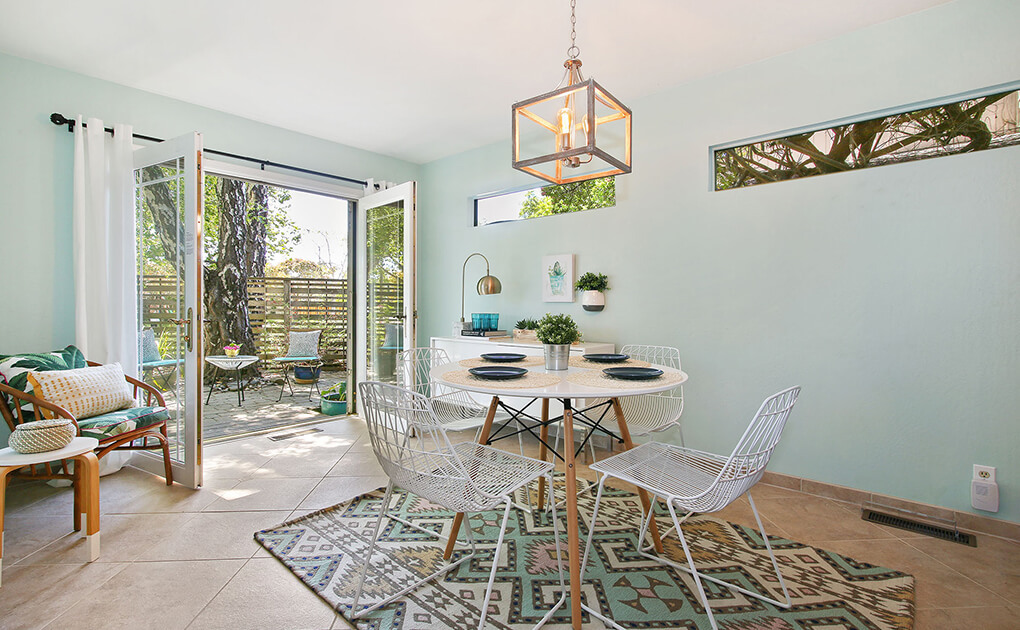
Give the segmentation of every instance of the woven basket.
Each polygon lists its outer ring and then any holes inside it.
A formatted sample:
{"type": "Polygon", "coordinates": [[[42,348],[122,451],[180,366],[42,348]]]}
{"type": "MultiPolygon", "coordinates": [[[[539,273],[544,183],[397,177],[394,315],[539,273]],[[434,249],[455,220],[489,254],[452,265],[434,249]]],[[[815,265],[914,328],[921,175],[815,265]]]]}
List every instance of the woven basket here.
{"type": "Polygon", "coordinates": [[[72,441],[76,434],[76,428],[70,419],[51,419],[24,423],[16,427],[9,437],[8,442],[10,447],[19,453],[28,454],[57,450],[66,446],[72,441]]]}

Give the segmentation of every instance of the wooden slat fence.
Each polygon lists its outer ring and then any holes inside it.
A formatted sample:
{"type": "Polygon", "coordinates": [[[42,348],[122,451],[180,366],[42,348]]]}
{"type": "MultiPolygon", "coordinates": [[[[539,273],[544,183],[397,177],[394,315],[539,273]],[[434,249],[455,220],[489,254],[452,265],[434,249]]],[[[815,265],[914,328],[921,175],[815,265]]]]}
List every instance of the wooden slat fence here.
{"type": "MultiPolygon", "coordinates": [[[[287,350],[287,331],[293,329],[321,329],[320,353],[325,363],[347,370],[348,294],[347,279],[295,278],[270,278],[260,277],[248,279],[249,300],[248,307],[258,354],[263,361],[261,368],[273,368],[272,358],[285,355],[287,350]]],[[[143,325],[153,329],[158,340],[162,332],[174,329],[169,320],[176,317],[176,279],[171,276],[145,276],[140,286],[143,302],[143,325]]],[[[378,283],[373,285],[374,299],[380,304],[378,326],[374,332],[380,345],[385,334],[385,322],[400,321],[397,317],[402,311],[402,286],[398,283],[378,283]]]]}

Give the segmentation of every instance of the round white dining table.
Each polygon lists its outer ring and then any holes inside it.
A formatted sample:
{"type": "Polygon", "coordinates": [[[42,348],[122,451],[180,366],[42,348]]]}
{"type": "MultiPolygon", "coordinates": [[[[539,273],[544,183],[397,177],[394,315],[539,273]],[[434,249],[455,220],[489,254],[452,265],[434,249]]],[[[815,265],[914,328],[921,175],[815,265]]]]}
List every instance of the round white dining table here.
{"type": "MultiPolygon", "coordinates": [[[[629,450],[633,445],[619,398],[663,392],[679,386],[687,380],[686,373],[666,366],[656,365],[650,366],[664,371],[663,377],[646,381],[614,381],[606,378],[599,386],[569,380],[572,375],[612,366],[570,367],[566,370],[546,370],[541,367],[528,366],[529,371],[561,377],[556,383],[544,386],[520,387],[509,381],[473,379],[469,380],[459,378],[455,381],[444,378],[447,374],[467,370],[460,363],[450,363],[433,367],[430,372],[431,380],[453,388],[492,396],[479,440],[481,444],[488,444],[497,409],[502,406],[512,412],[500,399],[504,397],[541,399],[541,419],[534,424],[540,427],[540,459],[546,460],[547,450],[548,424],[562,420],[566,487],[566,503],[572,627],[576,630],[580,630],[582,623],[580,558],[574,439],[573,431],[575,410],[572,401],[580,399],[610,399],[607,403],[614,411],[624,448],[629,450]],[[549,399],[557,399],[563,402],[564,412],[561,418],[549,418],[549,399]]],[[[455,519],[444,557],[449,558],[453,551],[463,514],[458,514],[455,519]]],[[[661,553],[662,547],[657,527],[653,518],[650,529],[656,549],[661,553]]],[[[638,491],[645,510],[651,509],[650,496],[643,490],[638,491]]],[[[544,477],[539,482],[538,506],[544,505],[544,477]]]]}

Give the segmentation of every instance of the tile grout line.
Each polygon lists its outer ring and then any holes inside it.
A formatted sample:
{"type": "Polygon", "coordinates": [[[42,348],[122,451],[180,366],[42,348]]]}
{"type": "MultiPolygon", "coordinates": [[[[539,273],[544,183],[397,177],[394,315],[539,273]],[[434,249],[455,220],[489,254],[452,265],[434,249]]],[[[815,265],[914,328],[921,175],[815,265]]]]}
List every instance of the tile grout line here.
{"type": "Polygon", "coordinates": [[[1011,605],[1010,601],[998,593],[992,590],[985,585],[981,583],[944,562],[937,557],[909,543],[910,539],[903,539],[903,543],[912,549],[933,560],[942,566],[991,594],[995,597],[1011,605]]]}
{"type": "Polygon", "coordinates": [[[112,564],[120,564],[121,568],[117,571],[113,572],[107,579],[97,584],[95,589],[86,593],[83,593],[80,599],[75,599],[74,602],[68,605],[64,608],[56,612],[56,616],[41,627],[43,629],[48,628],[54,623],[68,610],[79,603],[85,600],[91,593],[100,588],[115,577],[128,568],[130,563],[109,563],[112,564]]]}
{"type": "Polygon", "coordinates": [[[185,630],[193,625],[198,618],[209,606],[215,598],[219,596],[231,581],[237,577],[237,576],[247,563],[247,561],[241,561],[240,565],[237,569],[224,583],[199,611],[194,616],[185,627],[185,630]]]}

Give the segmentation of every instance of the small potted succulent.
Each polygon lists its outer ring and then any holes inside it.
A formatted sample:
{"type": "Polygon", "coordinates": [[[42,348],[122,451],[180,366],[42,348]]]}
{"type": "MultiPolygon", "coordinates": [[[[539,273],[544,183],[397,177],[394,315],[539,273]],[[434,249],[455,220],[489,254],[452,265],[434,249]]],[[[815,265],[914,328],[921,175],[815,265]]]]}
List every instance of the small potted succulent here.
{"type": "Polygon", "coordinates": [[[513,335],[514,341],[524,343],[538,343],[536,332],[539,322],[532,318],[523,318],[517,322],[513,331],[513,335]]]}
{"type": "Polygon", "coordinates": [[[600,273],[586,272],[575,282],[575,289],[582,292],[582,306],[585,311],[600,311],[604,309],[605,305],[605,297],[604,292],[609,290],[607,275],[600,273]]]}
{"type": "Polygon", "coordinates": [[[574,321],[568,314],[552,314],[548,313],[539,321],[536,333],[538,340],[544,345],[545,367],[549,370],[565,370],[568,366],[570,344],[579,340],[580,334],[574,321]]]}
{"type": "Polygon", "coordinates": [[[227,357],[234,357],[238,356],[240,350],[240,346],[236,344],[231,343],[223,347],[224,352],[227,357]]]}
{"type": "Polygon", "coordinates": [[[346,388],[347,384],[345,381],[341,381],[322,392],[320,399],[320,410],[323,414],[332,416],[337,415],[343,415],[347,414],[346,388]]]}

